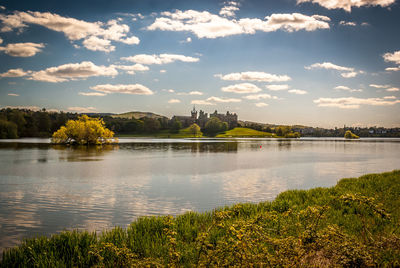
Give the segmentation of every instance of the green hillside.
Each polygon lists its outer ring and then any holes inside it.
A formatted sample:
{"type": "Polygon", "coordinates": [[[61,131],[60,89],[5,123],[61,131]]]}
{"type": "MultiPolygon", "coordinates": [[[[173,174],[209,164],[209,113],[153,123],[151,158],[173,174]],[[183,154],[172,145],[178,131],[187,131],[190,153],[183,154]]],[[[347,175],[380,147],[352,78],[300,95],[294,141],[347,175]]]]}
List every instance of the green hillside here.
{"type": "Polygon", "coordinates": [[[143,112],[136,111],[132,112],[128,112],[114,115],[111,116],[114,118],[123,118],[130,119],[134,118],[135,119],[139,119],[145,117],[147,117],[157,119],[162,118],[169,119],[166,117],[161,115],[155,114],[151,112],[143,112]]]}
{"type": "Polygon", "coordinates": [[[259,131],[253,129],[247,128],[238,127],[233,129],[232,129],[225,132],[225,133],[219,134],[215,137],[223,138],[236,137],[275,137],[276,135],[271,133],[259,131]]]}

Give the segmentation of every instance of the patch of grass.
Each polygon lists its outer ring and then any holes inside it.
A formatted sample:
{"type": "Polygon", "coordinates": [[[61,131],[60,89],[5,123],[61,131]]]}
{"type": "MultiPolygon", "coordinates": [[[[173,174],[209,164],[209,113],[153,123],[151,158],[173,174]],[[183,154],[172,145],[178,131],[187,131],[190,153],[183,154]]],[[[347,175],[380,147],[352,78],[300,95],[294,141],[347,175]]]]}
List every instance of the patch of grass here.
{"type": "Polygon", "coordinates": [[[400,266],[400,170],[379,174],[370,174],[357,178],[340,180],[336,186],[329,188],[317,188],[309,190],[292,190],[281,193],[274,201],[255,204],[239,204],[204,213],[189,212],[179,216],[151,217],[140,218],[132,223],[127,229],[117,227],[99,234],[84,232],[65,232],[49,237],[40,237],[23,241],[20,246],[4,251],[0,267],[18,267],[22,266],[37,267],[105,267],[163,267],[167,266],[200,267],[240,266],[247,267],[281,266],[320,267],[342,266],[349,267],[383,266],[394,267],[400,266]]]}
{"type": "Polygon", "coordinates": [[[219,134],[215,137],[223,138],[238,137],[276,137],[276,135],[275,134],[261,131],[258,131],[253,129],[240,127],[236,127],[236,128],[229,130],[224,133],[219,134]]]}

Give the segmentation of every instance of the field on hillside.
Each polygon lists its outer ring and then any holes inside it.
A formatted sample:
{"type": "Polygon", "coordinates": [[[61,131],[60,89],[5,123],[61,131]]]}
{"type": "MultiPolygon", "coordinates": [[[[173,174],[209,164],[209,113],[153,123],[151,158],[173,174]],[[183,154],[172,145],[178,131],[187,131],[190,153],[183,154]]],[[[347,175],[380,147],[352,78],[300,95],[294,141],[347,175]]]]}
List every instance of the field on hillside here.
{"type": "Polygon", "coordinates": [[[271,133],[259,131],[253,129],[240,127],[236,127],[236,128],[229,130],[224,133],[219,134],[215,137],[221,138],[238,137],[276,137],[276,135],[271,133]]]}

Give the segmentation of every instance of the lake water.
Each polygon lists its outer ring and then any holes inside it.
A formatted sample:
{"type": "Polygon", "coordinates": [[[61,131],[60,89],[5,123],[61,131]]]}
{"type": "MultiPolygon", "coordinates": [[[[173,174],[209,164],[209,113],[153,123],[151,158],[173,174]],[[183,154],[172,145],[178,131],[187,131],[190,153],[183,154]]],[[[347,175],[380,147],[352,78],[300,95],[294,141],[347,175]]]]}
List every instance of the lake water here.
{"type": "Polygon", "coordinates": [[[213,139],[196,140],[184,139],[175,140],[159,139],[120,139],[120,145],[100,147],[70,147],[49,145],[49,139],[0,140],[0,250],[18,244],[21,238],[55,233],[67,229],[86,229],[99,231],[116,226],[125,227],[138,216],[178,214],[188,211],[204,211],[239,202],[257,202],[274,199],[279,193],[288,189],[307,189],[320,186],[333,186],[342,177],[356,177],[367,173],[389,171],[400,168],[400,139],[364,139],[353,141],[338,139],[302,139],[297,140],[277,139],[237,139],[233,140],[213,139]]]}

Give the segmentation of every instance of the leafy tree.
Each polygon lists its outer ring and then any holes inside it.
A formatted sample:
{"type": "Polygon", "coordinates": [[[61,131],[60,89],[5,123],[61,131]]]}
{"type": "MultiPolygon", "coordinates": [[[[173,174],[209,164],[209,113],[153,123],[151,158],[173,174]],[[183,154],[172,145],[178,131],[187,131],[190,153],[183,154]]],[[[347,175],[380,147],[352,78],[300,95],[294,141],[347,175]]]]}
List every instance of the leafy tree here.
{"type": "Polygon", "coordinates": [[[100,118],[91,118],[86,115],[78,116],[78,120],[69,120],[66,124],[66,126],[62,126],[59,130],[53,133],[52,140],[53,143],[74,144],[99,144],[110,143],[114,141],[113,138],[114,133],[105,127],[104,121],[100,118]]]}
{"type": "Polygon", "coordinates": [[[26,121],[24,116],[24,112],[14,109],[9,113],[9,119],[8,121],[15,123],[16,127],[17,125],[18,136],[22,136],[22,134],[25,130],[26,121]]]}
{"type": "Polygon", "coordinates": [[[206,124],[204,130],[204,132],[211,136],[215,136],[218,132],[222,132],[227,130],[228,129],[228,125],[226,122],[222,122],[219,118],[215,117],[212,117],[206,124]]]}
{"type": "Polygon", "coordinates": [[[10,122],[5,120],[0,120],[0,137],[1,139],[12,138],[18,138],[17,126],[14,122],[10,122]]]}
{"type": "Polygon", "coordinates": [[[38,131],[42,133],[42,135],[49,135],[46,133],[49,133],[51,125],[51,121],[48,113],[43,109],[43,110],[38,113],[37,120],[38,131]]]}
{"type": "Polygon", "coordinates": [[[156,132],[160,129],[161,125],[159,121],[156,119],[148,117],[143,117],[145,118],[142,118],[144,125],[144,131],[147,133],[151,133],[156,132]]]}
{"type": "Polygon", "coordinates": [[[354,134],[349,130],[348,129],[345,133],[344,138],[349,139],[359,139],[359,136],[358,136],[354,134]]]}
{"type": "Polygon", "coordinates": [[[179,131],[182,127],[182,125],[181,121],[175,118],[176,119],[172,122],[170,130],[171,133],[179,133],[179,131]]]}
{"type": "Polygon", "coordinates": [[[191,134],[195,137],[197,137],[200,133],[200,127],[195,123],[193,124],[190,126],[189,125],[189,130],[191,134]]]}

